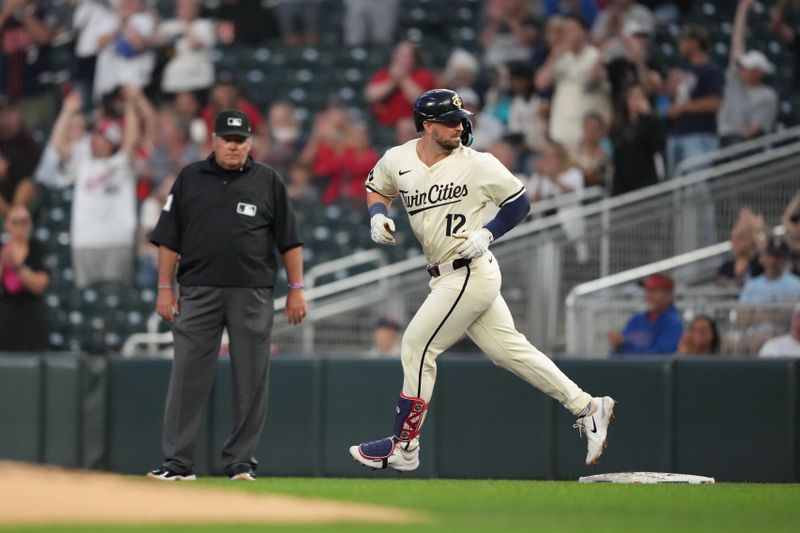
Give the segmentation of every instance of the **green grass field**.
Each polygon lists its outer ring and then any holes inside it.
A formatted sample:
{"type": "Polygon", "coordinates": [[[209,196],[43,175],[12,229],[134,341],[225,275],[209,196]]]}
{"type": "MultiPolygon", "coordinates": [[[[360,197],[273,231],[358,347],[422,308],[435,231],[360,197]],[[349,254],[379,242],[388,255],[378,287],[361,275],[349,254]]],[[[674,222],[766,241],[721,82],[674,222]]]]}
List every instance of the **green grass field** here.
{"type": "Polygon", "coordinates": [[[744,531],[800,531],[800,484],[722,484],[698,486],[682,485],[618,485],[602,484],[586,485],[575,482],[379,479],[368,479],[262,478],[254,483],[233,483],[226,479],[206,479],[196,482],[201,485],[237,490],[266,492],[405,507],[426,514],[431,522],[412,526],[360,525],[343,524],[330,526],[282,527],[223,525],[184,527],[77,527],[73,526],[12,528],[7,531],[124,532],[185,531],[190,532],[311,531],[389,531],[546,531],[594,533],[600,531],[712,531],[719,532],[744,531]]]}

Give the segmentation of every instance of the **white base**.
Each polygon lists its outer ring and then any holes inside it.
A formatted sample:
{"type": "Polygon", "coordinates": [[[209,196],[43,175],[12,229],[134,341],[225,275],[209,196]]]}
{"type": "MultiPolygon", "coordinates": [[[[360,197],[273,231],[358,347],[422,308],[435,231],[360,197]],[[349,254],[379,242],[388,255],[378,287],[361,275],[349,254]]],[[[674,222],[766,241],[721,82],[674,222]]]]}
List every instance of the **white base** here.
{"type": "Polygon", "coordinates": [[[585,483],[608,483],[641,484],[674,483],[699,484],[715,484],[714,478],[694,475],[671,473],[647,472],[619,472],[580,477],[578,482],[585,483]]]}

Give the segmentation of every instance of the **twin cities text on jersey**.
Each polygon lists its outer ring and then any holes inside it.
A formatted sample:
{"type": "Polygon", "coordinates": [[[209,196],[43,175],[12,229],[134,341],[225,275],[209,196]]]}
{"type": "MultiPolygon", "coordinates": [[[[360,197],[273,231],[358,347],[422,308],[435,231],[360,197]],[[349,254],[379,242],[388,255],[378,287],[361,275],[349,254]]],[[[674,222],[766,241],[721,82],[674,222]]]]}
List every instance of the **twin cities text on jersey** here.
{"type": "Polygon", "coordinates": [[[400,190],[401,195],[409,215],[414,215],[422,211],[440,206],[459,202],[460,199],[468,195],[468,189],[466,184],[462,185],[456,185],[452,182],[445,185],[441,185],[435,184],[430,187],[427,192],[421,192],[416,189],[412,195],[408,191],[400,190]]]}

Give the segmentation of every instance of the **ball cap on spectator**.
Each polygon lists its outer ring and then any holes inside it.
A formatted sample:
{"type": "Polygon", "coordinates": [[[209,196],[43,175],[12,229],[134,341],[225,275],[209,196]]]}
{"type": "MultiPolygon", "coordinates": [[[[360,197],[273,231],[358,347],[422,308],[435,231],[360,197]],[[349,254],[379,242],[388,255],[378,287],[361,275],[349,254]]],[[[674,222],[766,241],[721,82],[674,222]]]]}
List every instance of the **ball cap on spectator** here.
{"type": "Polygon", "coordinates": [[[778,257],[784,258],[789,256],[789,248],[785,240],[781,237],[772,237],[767,241],[766,250],[766,254],[778,257]]]}
{"type": "Polygon", "coordinates": [[[759,70],[765,74],[772,74],[774,71],[774,67],[772,64],[763,53],[757,50],[751,50],[738,58],[738,63],[741,67],[759,70]]]}
{"type": "Polygon", "coordinates": [[[225,110],[218,115],[216,119],[214,132],[217,137],[236,136],[247,138],[252,136],[250,123],[246,114],[238,110],[225,110]]]}
{"type": "Polygon", "coordinates": [[[669,275],[661,273],[656,273],[645,277],[642,281],[642,286],[646,289],[661,289],[670,291],[674,290],[674,281],[669,275]]]}
{"type": "Polygon", "coordinates": [[[105,118],[98,121],[95,127],[95,132],[103,137],[115,146],[119,146],[122,140],[122,131],[119,122],[108,118],[105,118]]]}

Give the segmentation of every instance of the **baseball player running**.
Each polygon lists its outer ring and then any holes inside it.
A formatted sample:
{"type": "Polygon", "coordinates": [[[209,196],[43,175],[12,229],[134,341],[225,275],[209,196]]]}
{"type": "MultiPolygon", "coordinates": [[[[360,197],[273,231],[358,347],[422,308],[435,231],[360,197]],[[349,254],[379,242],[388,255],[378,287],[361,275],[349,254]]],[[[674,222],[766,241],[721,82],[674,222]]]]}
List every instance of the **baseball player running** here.
{"type": "Polygon", "coordinates": [[[495,364],[510,371],[557,400],[579,419],[573,426],[588,438],[587,466],[597,464],[606,444],[607,429],[614,411],[615,400],[610,397],[592,397],[577,386],[546,356],[538,350],[515,328],[511,314],[500,292],[501,274],[497,261],[489,250],[490,245],[525,218],[531,208],[523,184],[492,155],[471,150],[472,125],[458,95],[451,90],[435,89],[421,95],[414,104],[414,121],[422,137],[389,149],[366,178],[367,199],[371,220],[371,238],[378,244],[395,245],[395,225],[388,215],[392,201],[399,197],[407,212],[413,232],[421,244],[428,263],[431,292],[409,324],[402,338],[401,351],[404,379],[401,393],[397,402],[394,433],[388,437],[350,447],[350,453],[357,462],[374,469],[390,467],[399,471],[410,471],[418,468],[420,447],[419,435],[434,388],[437,356],[452,345],[466,332],[495,364]],[[500,208],[495,218],[483,226],[484,207],[491,202],[500,208]]]}

